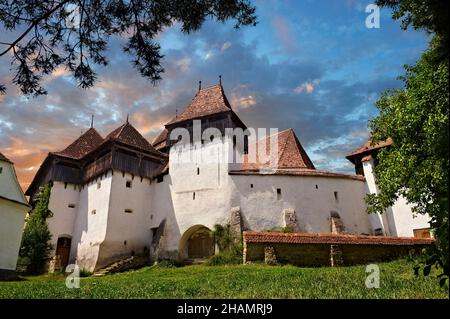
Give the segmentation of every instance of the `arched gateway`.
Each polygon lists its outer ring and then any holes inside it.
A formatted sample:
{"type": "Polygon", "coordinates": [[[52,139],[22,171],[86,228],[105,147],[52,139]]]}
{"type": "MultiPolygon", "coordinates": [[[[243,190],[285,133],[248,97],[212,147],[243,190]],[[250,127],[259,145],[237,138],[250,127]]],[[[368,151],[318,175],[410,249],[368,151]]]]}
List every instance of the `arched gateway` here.
{"type": "Polygon", "coordinates": [[[215,244],[214,237],[212,231],[208,228],[202,225],[196,225],[189,228],[183,235],[180,241],[179,254],[182,259],[187,259],[208,258],[215,254],[215,244]]]}

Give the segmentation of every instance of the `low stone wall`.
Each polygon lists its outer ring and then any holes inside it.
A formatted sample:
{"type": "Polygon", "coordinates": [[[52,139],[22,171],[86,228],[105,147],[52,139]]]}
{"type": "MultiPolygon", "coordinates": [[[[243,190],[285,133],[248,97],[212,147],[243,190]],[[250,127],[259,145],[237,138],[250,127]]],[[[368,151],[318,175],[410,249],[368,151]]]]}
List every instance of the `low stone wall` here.
{"type": "Polygon", "coordinates": [[[420,252],[424,248],[434,244],[434,239],[369,236],[359,236],[336,234],[281,233],[269,232],[259,232],[247,231],[243,233],[244,255],[244,263],[259,261],[265,261],[269,264],[273,264],[274,260],[279,263],[303,266],[332,266],[362,264],[372,262],[385,261],[420,252]]]}

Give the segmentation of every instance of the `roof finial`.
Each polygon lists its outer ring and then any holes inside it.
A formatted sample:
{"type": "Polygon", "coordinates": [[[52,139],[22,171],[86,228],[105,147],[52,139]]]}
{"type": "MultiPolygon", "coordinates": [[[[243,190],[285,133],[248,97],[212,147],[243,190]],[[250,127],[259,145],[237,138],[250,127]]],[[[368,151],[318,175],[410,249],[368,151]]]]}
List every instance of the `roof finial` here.
{"type": "Polygon", "coordinates": [[[199,84],[199,92],[201,89],[201,85],[202,81],[200,79],[199,84]]]}
{"type": "Polygon", "coordinates": [[[129,113],[127,113],[126,123],[129,123],[129,113]]]}
{"type": "Polygon", "coordinates": [[[94,114],[92,114],[91,117],[91,128],[93,128],[94,118],[94,114]]]}
{"type": "Polygon", "coordinates": [[[178,109],[176,109],[176,119],[178,116],[178,109]]]}
{"type": "Polygon", "coordinates": [[[221,87],[222,83],[222,77],[223,76],[219,75],[219,84],[221,87]]]}

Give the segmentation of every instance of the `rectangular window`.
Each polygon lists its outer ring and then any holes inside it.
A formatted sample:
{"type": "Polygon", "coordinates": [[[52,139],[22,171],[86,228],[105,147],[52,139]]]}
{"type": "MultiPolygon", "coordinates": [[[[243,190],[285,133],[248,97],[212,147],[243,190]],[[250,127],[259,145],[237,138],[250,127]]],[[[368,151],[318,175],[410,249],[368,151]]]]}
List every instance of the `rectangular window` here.
{"type": "Polygon", "coordinates": [[[334,197],[337,204],[339,201],[338,192],[336,191],[334,193],[334,197]]]}
{"type": "Polygon", "coordinates": [[[193,192],[193,200],[195,200],[195,196],[196,196],[195,192],[193,192]]]}
{"type": "Polygon", "coordinates": [[[126,181],[126,186],[127,188],[131,188],[132,186],[132,182],[133,181],[130,180],[126,181]]]}
{"type": "Polygon", "coordinates": [[[197,166],[197,175],[201,174],[200,173],[200,170],[197,166]]]}
{"type": "Polygon", "coordinates": [[[124,212],[127,213],[131,213],[134,211],[131,209],[125,209],[124,212]]]}
{"type": "Polygon", "coordinates": [[[75,208],[75,204],[71,203],[67,205],[69,206],[67,207],[71,208],[75,208]]]}
{"type": "Polygon", "coordinates": [[[97,189],[100,189],[101,187],[101,182],[98,182],[97,185],[97,189]]]}
{"type": "Polygon", "coordinates": [[[0,167],[0,175],[2,173],[3,167],[0,167]]]}
{"type": "Polygon", "coordinates": [[[91,211],[91,215],[95,215],[96,213],[96,209],[94,209],[91,211]]]}
{"type": "Polygon", "coordinates": [[[277,188],[277,200],[280,200],[281,198],[281,188],[277,188]]]}

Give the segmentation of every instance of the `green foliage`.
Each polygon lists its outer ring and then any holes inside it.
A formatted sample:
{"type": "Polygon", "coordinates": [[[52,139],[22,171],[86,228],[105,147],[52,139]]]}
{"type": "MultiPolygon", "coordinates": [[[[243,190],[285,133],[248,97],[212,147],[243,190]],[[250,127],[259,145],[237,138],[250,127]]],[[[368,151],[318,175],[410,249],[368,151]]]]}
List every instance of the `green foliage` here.
{"type": "Polygon", "coordinates": [[[216,243],[219,248],[219,253],[213,256],[207,260],[206,264],[210,266],[224,265],[229,264],[241,264],[243,259],[243,252],[242,245],[241,241],[234,240],[231,235],[230,228],[229,224],[224,225],[216,224],[214,227],[213,233],[216,243]]]}
{"type": "MultiPolygon", "coordinates": [[[[256,24],[255,7],[250,4],[248,0],[182,0],[161,0],[157,1],[139,0],[92,0],[88,1],[70,0],[54,1],[28,0],[26,1],[0,1],[0,26],[16,36],[11,41],[0,43],[0,57],[10,58],[14,74],[11,81],[20,88],[23,94],[39,95],[48,93],[41,85],[45,76],[59,67],[65,67],[73,76],[81,88],[87,88],[93,86],[97,78],[93,65],[105,66],[109,63],[106,52],[110,38],[114,36],[124,38],[123,51],[131,56],[132,65],[145,77],[155,84],[159,81],[164,70],[160,62],[163,57],[157,42],[158,34],[178,22],[183,32],[188,33],[198,30],[209,17],[221,23],[235,19],[235,28],[256,24]]],[[[0,95],[6,91],[5,84],[0,84],[0,95]]]]}
{"type": "Polygon", "coordinates": [[[377,103],[380,114],[372,120],[370,125],[374,144],[389,137],[393,139],[393,144],[390,148],[381,150],[377,156],[378,164],[375,169],[380,194],[368,196],[369,212],[383,212],[385,208],[392,205],[401,194],[409,202],[414,204],[414,214],[427,214],[431,217],[430,226],[437,240],[437,245],[428,251],[428,257],[425,263],[428,272],[428,265],[434,265],[441,269],[444,277],[448,278],[449,270],[448,238],[449,222],[449,191],[448,187],[449,179],[449,125],[448,60],[436,64],[436,52],[433,43],[431,47],[414,66],[406,66],[406,75],[401,78],[405,84],[404,88],[386,92],[377,103]]]}
{"type": "Polygon", "coordinates": [[[401,19],[402,21],[402,28],[407,29],[410,25],[415,29],[425,30],[428,33],[436,35],[434,40],[436,52],[435,57],[437,62],[449,59],[449,53],[448,49],[449,45],[448,28],[449,23],[448,10],[448,1],[436,0],[376,0],[377,5],[390,7],[393,11],[392,17],[396,20],[401,19]]]}
{"type": "Polygon", "coordinates": [[[233,242],[230,231],[230,225],[228,224],[224,225],[216,224],[214,226],[213,233],[216,243],[219,247],[219,251],[223,251],[228,249],[232,246],[233,242]]]}
{"type": "Polygon", "coordinates": [[[81,278],[80,289],[68,289],[65,285],[65,276],[55,276],[43,275],[36,277],[26,277],[20,282],[0,282],[0,298],[84,298],[91,299],[102,298],[145,298],[247,298],[254,299],[277,298],[340,298],[371,299],[375,298],[416,299],[436,298],[449,299],[448,286],[442,288],[437,285],[435,277],[436,270],[432,268],[429,276],[415,277],[412,269],[413,263],[401,260],[379,264],[381,274],[380,289],[367,289],[364,283],[367,277],[366,266],[304,268],[291,266],[241,265],[231,265],[211,267],[207,266],[193,266],[165,268],[153,267],[101,277],[81,278]]]}
{"type": "Polygon", "coordinates": [[[47,184],[40,189],[40,192],[37,196],[37,202],[34,208],[30,213],[27,219],[26,224],[22,238],[22,241],[19,255],[29,262],[27,267],[27,271],[33,274],[41,272],[45,261],[53,247],[49,243],[51,236],[46,220],[52,214],[48,208],[51,186],[50,184],[47,184]]]}
{"type": "Polygon", "coordinates": [[[283,227],[275,227],[269,230],[266,231],[269,232],[274,232],[289,233],[293,233],[294,231],[294,229],[290,226],[285,226],[283,227]]]}
{"type": "Polygon", "coordinates": [[[94,273],[83,268],[81,269],[80,270],[80,276],[81,278],[85,277],[89,277],[94,273]]]}

